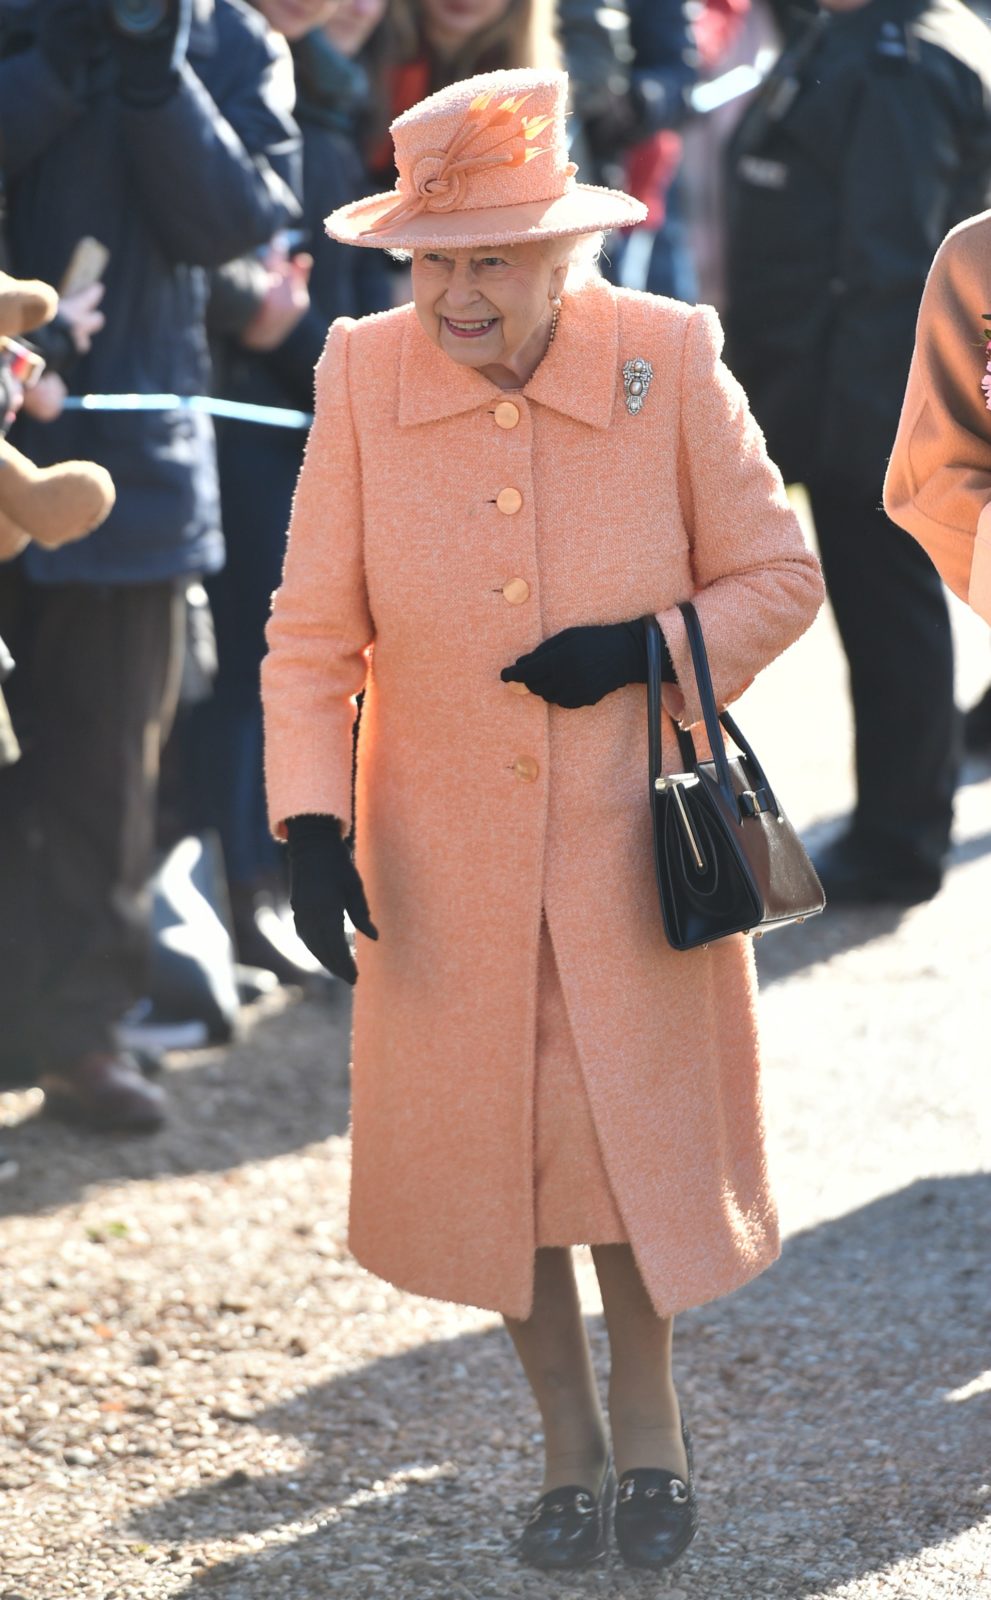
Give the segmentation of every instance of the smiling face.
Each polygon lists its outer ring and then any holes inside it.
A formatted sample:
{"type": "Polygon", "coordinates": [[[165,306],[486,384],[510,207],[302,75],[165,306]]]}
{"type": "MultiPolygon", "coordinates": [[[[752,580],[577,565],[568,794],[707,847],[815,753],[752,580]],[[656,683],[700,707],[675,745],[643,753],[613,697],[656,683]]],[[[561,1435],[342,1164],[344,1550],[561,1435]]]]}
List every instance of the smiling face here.
{"type": "Polygon", "coordinates": [[[424,33],[433,48],[443,54],[455,53],[477,34],[500,22],[510,9],[514,0],[420,0],[420,11],[424,33]]]}
{"type": "Polygon", "coordinates": [[[333,9],[324,26],[324,32],[332,44],[345,56],[353,57],[361,50],[385,15],[388,0],[333,0],[333,9]]]}
{"type": "Polygon", "coordinates": [[[337,0],[254,0],[257,7],[273,30],[281,34],[289,41],[299,40],[307,33],[323,24],[335,6],[337,0]]]}
{"type": "Polygon", "coordinates": [[[428,336],[453,362],[476,369],[501,388],[516,388],[525,384],[546,351],[552,316],[552,300],[561,293],[568,270],[561,241],[507,246],[483,246],[472,249],[415,251],[412,266],[412,288],[417,317],[428,336]]]}

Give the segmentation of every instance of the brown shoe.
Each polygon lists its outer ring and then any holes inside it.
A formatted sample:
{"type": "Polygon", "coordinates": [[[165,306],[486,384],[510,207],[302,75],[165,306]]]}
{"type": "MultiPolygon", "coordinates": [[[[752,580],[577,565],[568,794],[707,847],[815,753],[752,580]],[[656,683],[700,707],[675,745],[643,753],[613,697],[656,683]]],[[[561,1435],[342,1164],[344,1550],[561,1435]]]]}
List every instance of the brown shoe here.
{"type": "Polygon", "coordinates": [[[145,1079],[137,1062],[130,1054],[91,1051],[41,1075],[40,1084],[45,1094],[44,1112],[64,1121],[88,1126],[98,1130],[153,1131],[162,1125],[165,1115],[165,1097],[161,1089],[145,1079]]]}

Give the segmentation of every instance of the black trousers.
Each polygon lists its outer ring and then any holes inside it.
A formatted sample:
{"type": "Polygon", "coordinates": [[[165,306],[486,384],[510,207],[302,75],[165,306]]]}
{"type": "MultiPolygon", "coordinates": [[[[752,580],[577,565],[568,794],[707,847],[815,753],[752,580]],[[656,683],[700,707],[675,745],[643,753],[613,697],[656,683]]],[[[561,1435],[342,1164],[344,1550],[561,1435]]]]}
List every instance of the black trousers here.
{"type": "Polygon", "coordinates": [[[827,588],[848,663],[854,717],[857,802],[854,825],[884,864],[896,871],[940,868],[948,847],[959,762],[959,726],[954,704],[952,635],[945,594],[936,570],[920,546],[886,517],[878,502],[821,486],[810,486],[809,493],[827,588]]]}
{"type": "Polygon", "coordinates": [[[0,1080],[30,1081],[50,1063],[115,1045],[115,1024],[144,989],[148,939],[148,881],[151,864],[161,740],[174,708],[183,626],[182,593],[171,583],[113,587],[31,585],[16,571],[0,577],[0,626],[18,664],[6,688],[24,757],[0,776],[0,1080]]]}

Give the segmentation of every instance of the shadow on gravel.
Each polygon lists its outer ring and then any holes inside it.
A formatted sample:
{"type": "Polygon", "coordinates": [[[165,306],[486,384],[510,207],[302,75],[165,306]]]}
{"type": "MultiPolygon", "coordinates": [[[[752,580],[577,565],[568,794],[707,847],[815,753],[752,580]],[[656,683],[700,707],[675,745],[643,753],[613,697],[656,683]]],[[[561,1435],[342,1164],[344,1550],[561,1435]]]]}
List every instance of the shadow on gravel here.
{"type": "MultiPolygon", "coordinates": [[[[926,1180],[791,1239],[778,1266],[735,1296],[688,1314],[679,1320],[679,1388],[695,1436],[703,1531],[670,1580],[628,1572],[616,1561],[568,1579],[566,1600],[585,1595],[676,1595],[681,1600],[801,1600],[867,1576],[974,1526],[988,1510],[986,1442],[991,1393],[974,1382],[987,1367],[987,1221],[991,1177],[972,1175],[926,1180]]],[[[517,1564],[509,1546],[538,1483],[539,1455],[528,1398],[501,1329],[493,1329],[386,1358],[256,1416],[252,1424],[302,1440],[309,1460],[292,1477],[232,1475],[134,1517],[130,1531],[173,1547],[278,1532],[280,1543],[206,1568],[180,1592],[184,1600],[215,1591],[243,1600],[339,1595],[394,1600],[536,1597],[565,1591],[517,1564]]],[[[601,1373],[605,1353],[600,1318],[590,1324],[601,1373]]]]}
{"type": "Polygon", "coordinates": [[[969,753],[965,759],[960,773],[959,787],[972,787],[991,781],[991,753],[985,754],[969,753]]]}
{"type": "Polygon", "coordinates": [[[4,1151],[20,1163],[20,1177],[0,1188],[0,1216],[31,1213],[73,1202],[91,1184],[220,1171],[273,1158],[348,1130],[350,997],[333,990],[334,998],[299,1002],[290,1010],[260,1018],[235,1044],[190,1056],[189,1063],[165,1070],[159,1079],[169,1096],[170,1118],[162,1130],[152,1136],[117,1136],[70,1128],[37,1115],[2,1129],[4,1151]]]}
{"type": "Polygon", "coordinates": [[[967,840],[955,846],[951,855],[951,867],[960,866],[981,858],[991,853],[991,830],[979,836],[967,840]]]}
{"type": "Polygon", "coordinates": [[[835,909],[827,906],[825,912],[799,927],[791,927],[770,933],[757,943],[757,963],[760,986],[766,988],[773,983],[785,980],[845,952],[861,948],[894,932],[905,912],[891,906],[835,909]]]}
{"type": "MultiPolygon", "coordinates": [[[[827,906],[825,912],[800,927],[787,928],[767,936],[757,945],[757,965],[762,988],[783,980],[847,951],[861,948],[892,933],[906,914],[904,909],[889,905],[859,908],[827,906]]],[[[991,854],[991,831],[955,844],[949,859],[950,872],[991,854]]],[[[831,821],[816,825],[804,833],[803,842],[812,855],[837,833],[837,823],[831,821]]]]}

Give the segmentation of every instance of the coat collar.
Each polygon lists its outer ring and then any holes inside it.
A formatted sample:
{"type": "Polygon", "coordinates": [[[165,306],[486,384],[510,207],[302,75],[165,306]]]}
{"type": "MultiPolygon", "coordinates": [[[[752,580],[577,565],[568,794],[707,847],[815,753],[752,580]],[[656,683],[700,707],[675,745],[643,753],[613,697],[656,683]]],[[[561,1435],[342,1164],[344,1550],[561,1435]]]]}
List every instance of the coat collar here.
{"type": "MultiPolygon", "coordinates": [[[[618,375],[618,309],[614,290],[598,278],[572,294],[566,293],[555,340],[522,392],[523,398],[598,429],[608,428],[612,418],[618,375]]],[[[399,376],[399,423],[402,427],[431,422],[492,404],[505,393],[471,369],[458,366],[426,337],[411,306],[404,327],[399,376]]]]}

